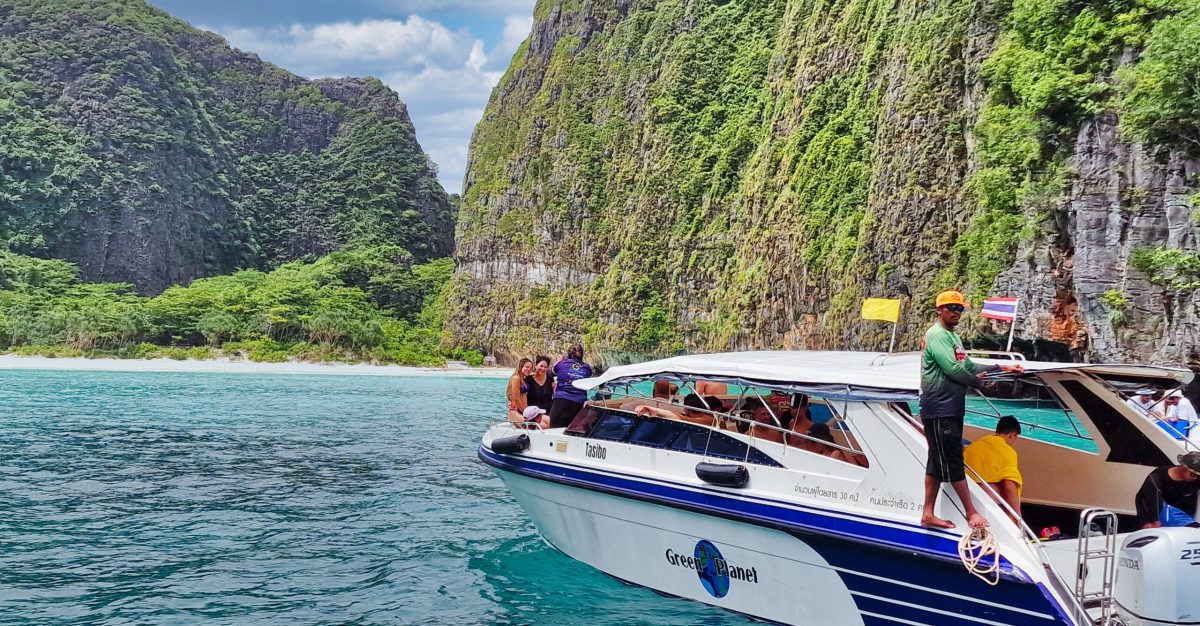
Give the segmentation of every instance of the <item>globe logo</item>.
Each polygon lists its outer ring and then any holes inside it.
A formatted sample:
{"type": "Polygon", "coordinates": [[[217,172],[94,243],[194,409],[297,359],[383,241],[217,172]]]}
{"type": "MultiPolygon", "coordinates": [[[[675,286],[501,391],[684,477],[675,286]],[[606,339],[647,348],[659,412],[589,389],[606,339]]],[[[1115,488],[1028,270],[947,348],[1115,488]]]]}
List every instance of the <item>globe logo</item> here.
{"type": "Polygon", "coordinates": [[[723,598],[729,592],[730,579],[726,569],[718,567],[718,563],[724,563],[721,553],[709,540],[701,540],[695,545],[694,556],[700,565],[696,570],[701,583],[709,594],[717,598],[723,598]]]}

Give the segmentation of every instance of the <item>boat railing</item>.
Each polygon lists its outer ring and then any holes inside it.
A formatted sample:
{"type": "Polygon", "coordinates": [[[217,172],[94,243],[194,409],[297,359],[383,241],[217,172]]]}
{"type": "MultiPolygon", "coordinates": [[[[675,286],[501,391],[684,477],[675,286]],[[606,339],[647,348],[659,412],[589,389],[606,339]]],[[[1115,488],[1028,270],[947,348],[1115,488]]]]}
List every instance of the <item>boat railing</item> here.
{"type": "MultiPolygon", "coordinates": [[[[706,413],[714,419],[712,424],[687,422],[710,429],[709,440],[706,444],[705,457],[711,444],[711,433],[716,432],[741,435],[753,441],[768,441],[803,451],[792,445],[763,438],[753,434],[755,427],[777,432],[785,438],[791,437],[825,445],[849,454],[864,455],[864,451],[807,435],[807,434],[784,428],[780,425],[766,423],[731,413],[726,413],[695,407],[686,406],[660,398],[655,398],[651,406],[659,408],[664,405],[696,413],[706,413]],[[732,431],[722,428],[720,421],[740,422],[748,425],[747,432],[743,433],[739,430],[732,431]]],[[[633,414],[637,411],[613,407],[603,406],[604,410],[633,414]]],[[[843,424],[847,421],[836,413],[830,421],[843,424]]],[[[779,422],[772,412],[772,418],[779,422]]],[[[651,400],[642,396],[641,398],[651,400]]]]}
{"type": "Polygon", "coordinates": [[[1076,595],[1070,592],[1067,579],[1056,568],[1045,547],[1044,543],[1033,528],[1028,525],[1018,511],[1014,510],[992,485],[970,467],[966,466],[966,471],[978,488],[991,498],[1011,520],[1016,522],[1021,535],[1045,570],[1057,579],[1061,598],[1071,604],[1070,610],[1076,616],[1088,616],[1087,611],[1076,595]]]}
{"type": "Polygon", "coordinates": [[[977,349],[974,349],[966,351],[969,356],[997,360],[1025,361],[1026,357],[1022,353],[1010,351],[977,349]]]}
{"type": "Polygon", "coordinates": [[[503,428],[507,428],[515,430],[544,430],[539,422],[514,422],[510,420],[496,420],[493,424],[494,427],[503,428]]]}

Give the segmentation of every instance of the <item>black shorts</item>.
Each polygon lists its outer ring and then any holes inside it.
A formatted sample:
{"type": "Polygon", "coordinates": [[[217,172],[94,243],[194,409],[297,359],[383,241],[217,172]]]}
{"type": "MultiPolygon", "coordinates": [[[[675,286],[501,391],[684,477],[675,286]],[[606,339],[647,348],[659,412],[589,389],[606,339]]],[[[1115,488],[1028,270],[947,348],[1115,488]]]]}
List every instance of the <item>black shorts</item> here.
{"type": "Polygon", "coordinates": [[[566,428],[583,407],[583,403],[563,398],[555,398],[552,402],[551,408],[549,412],[549,428],[566,428]]]}
{"type": "Polygon", "coordinates": [[[965,480],[965,470],[962,441],[963,425],[963,416],[922,419],[928,450],[926,474],[933,477],[942,483],[953,483],[965,480]]]}

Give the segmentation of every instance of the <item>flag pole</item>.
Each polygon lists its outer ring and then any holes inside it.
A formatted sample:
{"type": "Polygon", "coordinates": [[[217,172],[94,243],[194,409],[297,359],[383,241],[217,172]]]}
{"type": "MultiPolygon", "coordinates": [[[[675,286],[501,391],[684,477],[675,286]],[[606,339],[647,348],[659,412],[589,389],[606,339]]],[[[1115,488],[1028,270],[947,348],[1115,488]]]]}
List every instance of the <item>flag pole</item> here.
{"type": "Polygon", "coordinates": [[[898,322],[902,314],[902,300],[901,300],[897,317],[896,321],[893,322],[893,330],[892,330],[888,353],[890,354],[893,352],[895,343],[898,325],[898,322]]]}
{"type": "Polygon", "coordinates": [[[1006,348],[1006,352],[1012,352],[1012,346],[1015,330],[1019,307],[1019,300],[1018,298],[1014,304],[1013,318],[1010,324],[1010,331],[1006,348]]]}

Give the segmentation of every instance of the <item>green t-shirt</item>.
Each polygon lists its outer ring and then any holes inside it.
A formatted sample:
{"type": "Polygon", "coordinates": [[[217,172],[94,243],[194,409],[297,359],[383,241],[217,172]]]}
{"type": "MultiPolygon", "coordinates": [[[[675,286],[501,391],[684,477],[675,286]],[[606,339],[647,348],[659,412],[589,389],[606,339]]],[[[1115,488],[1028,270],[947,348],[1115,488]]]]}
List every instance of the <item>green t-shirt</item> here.
{"type": "Polygon", "coordinates": [[[925,334],[921,374],[920,417],[926,419],[941,417],[963,417],[965,413],[965,397],[968,387],[979,387],[981,383],[976,374],[993,369],[973,363],[967,355],[959,336],[936,322],[925,334]]]}

